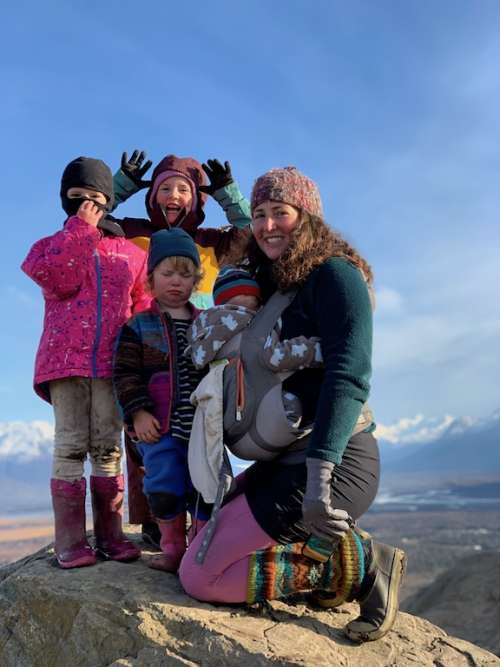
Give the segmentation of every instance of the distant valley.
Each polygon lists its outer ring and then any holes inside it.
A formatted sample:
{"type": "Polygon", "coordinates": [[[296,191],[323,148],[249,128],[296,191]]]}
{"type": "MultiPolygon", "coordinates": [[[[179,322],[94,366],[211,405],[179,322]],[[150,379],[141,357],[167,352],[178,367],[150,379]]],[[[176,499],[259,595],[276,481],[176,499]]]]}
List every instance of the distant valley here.
{"type": "Polygon", "coordinates": [[[461,509],[469,507],[476,509],[500,508],[500,410],[485,419],[474,420],[467,418],[453,419],[447,416],[441,420],[401,420],[400,427],[387,428],[383,426],[377,429],[382,463],[381,485],[376,504],[377,509],[409,510],[424,509],[461,509]]]}

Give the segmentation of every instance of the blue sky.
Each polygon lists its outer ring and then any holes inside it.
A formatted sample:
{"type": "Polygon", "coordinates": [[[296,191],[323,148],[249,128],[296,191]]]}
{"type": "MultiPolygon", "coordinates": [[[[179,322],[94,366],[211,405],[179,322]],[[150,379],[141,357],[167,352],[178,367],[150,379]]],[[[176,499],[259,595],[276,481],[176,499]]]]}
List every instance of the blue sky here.
{"type": "MultiPolygon", "coordinates": [[[[327,219],[363,252],[374,268],[378,295],[372,403],[378,419],[385,423],[418,413],[484,416],[499,406],[500,312],[498,305],[500,218],[500,76],[499,3],[495,1],[305,1],[180,3],[76,2],[20,2],[4,8],[0,33],[2,46],[0,124],[2,140],[2,195],[0,202],[3,238],[0,290],[5,315],[1,335],[0,419],[51,419],[51,410],[31,390],[32,369],[43,313],[40,290],[18,269],[32,242],[57,230],[64,220],[57,192],[65,163],[81,154],[102,158],[115,170],[123,150],[143,147],[155,162],[168,153],[229,160],[244,192],[249,193],[255,177],[271,167],[294,164],[320,184],[327,219]]],[[[122,207],[122,214],[142,215],[142,194],[122,207]]],[[[218,226],[224,220],[215,203],[207,205],[207,223],[218,226]]]]}

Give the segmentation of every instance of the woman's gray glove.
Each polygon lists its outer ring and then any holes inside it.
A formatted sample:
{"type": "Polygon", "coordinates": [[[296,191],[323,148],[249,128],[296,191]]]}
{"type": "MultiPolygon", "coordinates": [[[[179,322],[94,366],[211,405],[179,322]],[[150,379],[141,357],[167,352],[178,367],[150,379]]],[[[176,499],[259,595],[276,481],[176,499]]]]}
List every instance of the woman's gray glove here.
{"type": "Polygon", "coordinates": [[[330,462],[314,458],[306,458],[307,470],[307,485],[302,505],[303,521],[306,530],[320,538],[335,541],[342,537],[352,527],[352,520],[346,511],[333,508],[331,502],[331,483],[335,465],[330,462]]]}

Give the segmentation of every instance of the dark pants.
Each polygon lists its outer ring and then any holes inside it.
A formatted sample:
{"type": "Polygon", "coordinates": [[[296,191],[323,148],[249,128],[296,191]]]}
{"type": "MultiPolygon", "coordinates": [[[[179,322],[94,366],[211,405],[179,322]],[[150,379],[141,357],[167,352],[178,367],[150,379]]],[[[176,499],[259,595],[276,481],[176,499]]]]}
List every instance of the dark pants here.
{"type": "MultiPolygon", "coordinates": [[[[257,462],[245,472],[245,491],[252,514],[262,529],[271,537],[281,543],[298,542],[306,540],[309,534],[302,525],[302,502],[306,488],[307,470],[305,462],[289,465],[279,459],[269,462],[257,462]]],[[[341,463],[335,466],[332,487],[332,504],[335,509],[344,509],[353,519],[357,519],[367,511],[376,496],[379,482],[380,465],[377,441],[371,433],[361,433],[352,437],[347,446],[341,463]]]]}
{"type": "Polygon", "coordinates": [[[143,491],[143,484],[144,470],[142,457],[138,451],[135,444],[125,432],[125,446],[127,465],[128,506],[129,508],[129,522],[132,524],[142,524],[154,521],[146,496],[143,491]]]}

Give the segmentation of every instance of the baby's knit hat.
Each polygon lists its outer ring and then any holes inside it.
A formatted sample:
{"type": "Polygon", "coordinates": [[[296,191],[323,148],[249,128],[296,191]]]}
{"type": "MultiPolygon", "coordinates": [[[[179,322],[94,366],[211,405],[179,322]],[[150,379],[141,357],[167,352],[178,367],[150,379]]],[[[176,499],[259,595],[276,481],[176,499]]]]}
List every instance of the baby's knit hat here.
{"type": "Polygon", "coordinates": [[[320,194],[317,186],[313,180],[303,174],[293,166],[281,168],[274,168],[258,178],[254,184],[251,196],[251,207],[252,211],[263,202],[270,200],[286,203],[317,217],[323,218],[323,212],[320,194]]]}
{"type": "Polygon", "coordinates": [[[247,270],[230,265],[226,265],[219,273],[213,287],[213,297],[215,305],[222,305],[235,296],[245,295],[254,296],[260,299],[260,289],[258,284],[251,276],[247,270]]]}
{"type": "Polygon", "coordinates": [[[164,229],[154,233],[150,238],[150,242],[147,267],[148,273],[152,273],[156,266],[164,259],[170,257],[186,257],[192,260],[196,267],[200,267],[200,257],[195,243],[189,234],[180,228],[173,228],[171,229],[164,229]]]}

